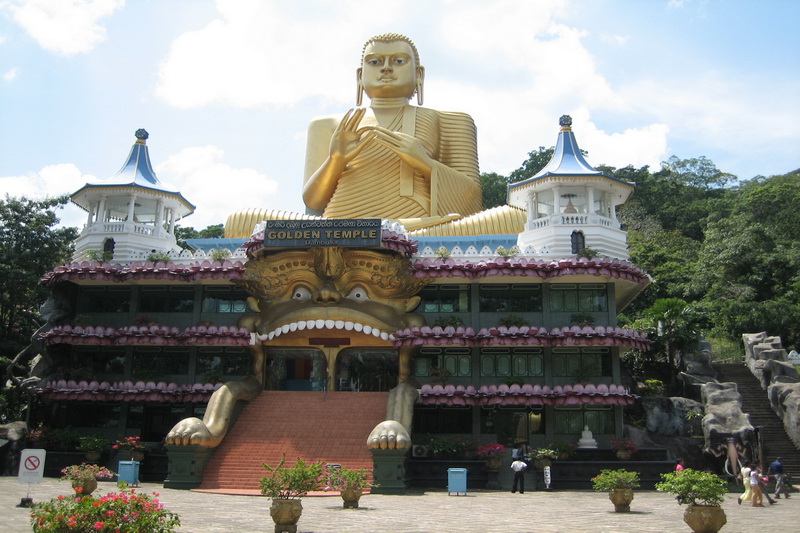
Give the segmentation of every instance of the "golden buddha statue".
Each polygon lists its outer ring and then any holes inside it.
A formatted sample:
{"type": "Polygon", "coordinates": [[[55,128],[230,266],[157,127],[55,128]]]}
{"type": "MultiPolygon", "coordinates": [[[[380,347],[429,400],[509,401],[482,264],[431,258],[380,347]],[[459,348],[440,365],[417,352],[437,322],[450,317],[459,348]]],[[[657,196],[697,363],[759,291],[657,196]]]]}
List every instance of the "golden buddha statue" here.
{"type": "Polygon", "coordinates": [[[231,238],[249,237],[254,226],[263,220],[306,218],[319,215],[328,218],[377,218],[399,220],[409,232],[431,227],[431,235],[467,235],[481,233],[511,233],[520,231],[525,217],[521,211],[507,207],[477,215],[474,222],[465,224],[465,218],[480,212],[482,205],[475,126],[471,117],[465,113],[436,111],[422,106],[425,68],[420,64],[418,51],[412,41],[404,36],[394,33],[374,36],[366,42],[362,54],[361,67],[357,69],[357,107],[348,111],[343,118],[327,117],[315,119],[309,126],[304,178],[303,199],[310,215],[263,209],[251,209],[231,215],[225,225],[225,236],[231,238]],[[485,231],[499,217],[506,219],[508,210],[517,211],[510,226],[506,224],[497,231],[485,231]],[[364,92],[370,99],[370,108],[360,107],[364,92]],[[409,101],[415,94],[419,105],[410,105],[409,101]],[[462,218],[460,225],[449,224],[462,218]]]}

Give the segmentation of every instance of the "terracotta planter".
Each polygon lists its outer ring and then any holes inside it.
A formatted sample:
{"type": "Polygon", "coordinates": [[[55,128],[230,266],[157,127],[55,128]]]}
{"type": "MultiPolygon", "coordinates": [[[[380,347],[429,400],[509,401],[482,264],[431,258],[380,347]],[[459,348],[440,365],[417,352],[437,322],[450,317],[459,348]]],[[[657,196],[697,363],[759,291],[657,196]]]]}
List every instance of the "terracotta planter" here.
{"type": "Polygon", "coordinates": [[[132,451],[130,452],[131,458],[131,460],[141,462],[144,458],[145,455],[144,452],[138,451],[132,451]]]}
{"type": "Polygon", "coordinates": [[[617,458],[621,460],[628,460],[630,459],[632,454],[629,452],[625,450],[620,450],[616,452],[616,454],[617,458]]]}
{"type": "Polygon", "coordinates": [[[498,470],[502,465],[502,457],[492,457],[485,460],[485,464],[488,469],[493,470],[498,470]]]}
{"type": "Polygon", "coordinates": [[[296,533],[297,529],[297,523],[302,513],[303,508],[300,500],[296,499],[273,499],[270,509],[270,514],[275,524],[275,533],[281,533],[285,532],[292,533],[296,533]]]}
{"type": "Polygon", "coordinates": [[[726,516],[722,507],[716,506],[689,505],[684,513],[684,520],[694,533],[717,533],[727,522],[726,516]]]}
{"type": "Polygon", "coordinates": [[[549,459],[538,459],[534,460],[534,467],[540,470],[541,470],[545,467],[550,466],[552,465],[552,461],[549,459]]]}
{"type": "Polygon", "coordinates": [[[86,453],[85,451],[86,458],[88,462],[95,463],[101,459],[102,453],[101,451],[87,451],[86,453]]]}
{"type": "Polygon", "coordinates": [[[615,507],[615,512],[630,512],[630,504],[634,498],[634,494],[632,489],[616,488],[609,491],[609,498],[615,507]]]}
{"type": "Polygon", "coordinates": [[[84,495],[88,495],[97,489],[98,483],[96,479],[85,479],[83,480],[73,480],[72,485],[73,489],[81,488],[80,493],[84,495]]]}
{"type": "Polygon", "coordinates": [[[358,488],[354,489],[345,489],[340,491],[340,494],[343,500],[343,508],[358,508],[359,504],[360,497],[362,496],[363,490],[362,488],[358,488]]]}

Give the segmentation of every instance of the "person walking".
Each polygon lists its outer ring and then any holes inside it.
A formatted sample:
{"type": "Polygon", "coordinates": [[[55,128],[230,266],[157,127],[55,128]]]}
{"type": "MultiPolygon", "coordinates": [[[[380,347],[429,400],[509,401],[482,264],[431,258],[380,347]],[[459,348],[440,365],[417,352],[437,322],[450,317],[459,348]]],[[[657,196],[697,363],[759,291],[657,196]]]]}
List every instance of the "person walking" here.
{"type": "Polygon", "coordinates": [[[739,478],[743,480],[744,491],[742,495],[737,498],[737,502],[740,506],[743,501],[752,501],[752,494],[750,488],[750,478],[751,468],[744,464],[740,470],[739,478]]]}
{"type": "Polygon", "coordinates": [[[525,489],[524,484],[524,475],[527,469],[527,464],[518,457],[512,463],[510,467],[514,472],[514,476],[511,493],[516,493],[518,486],[520,494],[524,494],[525,489]]]}
{"type": "Polygon", "coordinates": [[[751,467],[750,477],[749,481],[752,498],[752,507],[763,507],[763,496],[761,488],[760,470],[756,464],[752,464],[751,467]]]}
{"type": "Polygon", "coordinates": [[[774,496],[775,494],[775,499],[780,499],[780,494],[783,493],[786,499],[790,497],[789,492],[785,484],[785,474],[782,462],[782,458],[778,457],[768,468],[767,475],[772,474],[776,482],[774,496]]]}

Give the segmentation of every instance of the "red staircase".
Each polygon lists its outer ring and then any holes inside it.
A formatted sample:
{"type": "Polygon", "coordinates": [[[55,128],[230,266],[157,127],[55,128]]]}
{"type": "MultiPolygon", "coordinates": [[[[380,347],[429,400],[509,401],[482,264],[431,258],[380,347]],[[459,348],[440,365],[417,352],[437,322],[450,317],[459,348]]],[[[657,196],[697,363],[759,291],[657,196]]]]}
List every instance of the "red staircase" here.
{"type": "Polygon", "coordinates": [[[335,463],[350,468],[373,468],[372,457],[366,446],[366,439],[373,428],[385,419],[388,392],[316,392],[294,391],[263,391],[257,398],[245,406],[234,425],[205,467],[200,489],[224,489],[259,490],[259,479],[267,473],[262,464],[276,465],[285,453],[288,465],[293,464],[298,457],[307,462],[335,463]]]}

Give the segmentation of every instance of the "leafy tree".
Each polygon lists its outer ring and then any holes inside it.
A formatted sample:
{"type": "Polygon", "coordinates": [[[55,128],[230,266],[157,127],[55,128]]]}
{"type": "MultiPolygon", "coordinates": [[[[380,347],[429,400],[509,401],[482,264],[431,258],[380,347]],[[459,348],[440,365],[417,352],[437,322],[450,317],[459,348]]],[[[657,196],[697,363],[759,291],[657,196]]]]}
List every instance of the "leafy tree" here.
{"type": "Polygon", "coordinates": [[[722,172],[708,159],[704,156],[688,159],[680,159],[673,154],[663,165],[664,169],[676,176],[684,183],[689,186],[707,190],[714,188],[722,188],[732,182],[737,181],[737,177],[731,174],[722,172]]]}
{"type": "Polygon", "coordinates": [[[186,228],[176,225],[175,232],[177,243],[180,247],[186,249],[190,248],[186,243],[186,239],[205,238],[222,238],[224,235],[224,224],[209,225],[205,229],[198,231],[191,227],[186,227],[186,228]]]}
{"type": "Polygon", "coordinates": [[[507,193],[508,179],[505,177],[496,173],[482,173],[480,176],[483,198],[483,209],[488,209],[507,204],[507,193]]]}
{"type": "Polygon", "coordinates": [[[47,298],[49,292],[38,284],[43,275],[57,265],[69,261],[73,251],[73,242],[78,234],[77,228],[56,228],[59,221],[55,210],[62,208],[70,199],[66,196],[36,200],[6,196],[5,200],[0,200],[0,354],[12,359],[20,349],[28,344],[30,336],[40,325],[39,307],[47,298]]]}
{"type": "Polygon", "coordinates": [[[683,353],[699,341],[701,335],[699,327],[699,316],[693,308],[684,300],[677,298],[665,298],[656,300],[654,304],[644,312],[644,321],[651,333],[655,334],[655,348],[665,354],[669,367],[673,373],[673,380],[679,371],[683,370],[683,353]]]}
{"type": "Polygon", "coordinates": [[[555,147],[546,148],[541,145],[537,150],[529,152],[527,160],[523,162],[521,166],[510,174],[508,178],[508,183],[514,183],[532,177],[547,165],[554,153],[555,147]]]}

